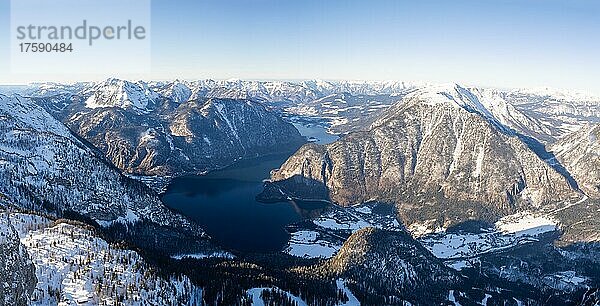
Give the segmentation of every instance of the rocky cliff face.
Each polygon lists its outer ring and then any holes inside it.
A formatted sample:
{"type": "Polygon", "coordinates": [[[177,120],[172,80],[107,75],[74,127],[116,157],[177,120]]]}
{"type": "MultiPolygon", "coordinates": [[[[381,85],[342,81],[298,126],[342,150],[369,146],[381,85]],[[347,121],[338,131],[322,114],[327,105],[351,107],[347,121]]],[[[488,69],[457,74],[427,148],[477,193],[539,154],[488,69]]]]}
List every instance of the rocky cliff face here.
{"type": "Polygon", "coordinates": [[[18,234],[12,226],[6,216],[0,216],[0,304],[5,305],[28,305],[32,294],[37,282],[35,274],[35,268],[24,246],[20,243],[18,234]]]}
{"type": "Polygon", "coordinates": [[[583,127],[577,131],[562,138],[551,147],[558,160],[573,176],[581,189],[591,198],[600,199],[600,125],[594,125],[590,124],[583,127]]]}
{"type": "Polygon", "coordinates": [[[475,100],[454,98],[465,89],[455,86],[420,90],[410,94],[397,104],[388,110],[365,131],[354,132],[327,146],[306,145],[286,161],[280,169],[272,174],[272,180],[288,192],[299,197],[323,197],[310,191],[323,189],[332,201],[345,206],[375,200],[396,203],[400,216],[406,225],[423,224],[431,228],[445,227],[470,219],[493,220],[500,216],[524,209],[532,209],[573,197],[576,193],[565,177],[537,155],[509,129],[497,121],[490,119],[488,110],[475,100]]]}

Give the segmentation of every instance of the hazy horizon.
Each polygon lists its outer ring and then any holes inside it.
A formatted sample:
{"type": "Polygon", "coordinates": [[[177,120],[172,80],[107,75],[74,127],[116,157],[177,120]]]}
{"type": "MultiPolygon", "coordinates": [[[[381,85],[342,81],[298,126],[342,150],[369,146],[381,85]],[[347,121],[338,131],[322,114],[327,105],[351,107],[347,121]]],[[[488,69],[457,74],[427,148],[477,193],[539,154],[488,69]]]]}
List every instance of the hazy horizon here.
{"type": "Polygon", "coordinates": [[[600,91],[597,81],[600,77],[600,42],[595,37],[599,24],[600,3],[583,0],[569,2],[532,0],[483,2],[479,1],[420,1],[416,3],[405,1],[326,1],[285,2],[272,0],[190,1],[169,2],[164,0],[152,0],[151,59],[150,73],[141,74],[114,73],[98,75],[10,74],[9,54],[10,0],[0,0],[0,40],[7,42],[0,45],[0,84],[25,84],[35,82],[56,82],[97,81],[111,77],[132,80],[214,79],[271,80],[391,80],[413,82],[452,83],[501,88],[547,88],[566,89],[598,95],[600,91]]]}

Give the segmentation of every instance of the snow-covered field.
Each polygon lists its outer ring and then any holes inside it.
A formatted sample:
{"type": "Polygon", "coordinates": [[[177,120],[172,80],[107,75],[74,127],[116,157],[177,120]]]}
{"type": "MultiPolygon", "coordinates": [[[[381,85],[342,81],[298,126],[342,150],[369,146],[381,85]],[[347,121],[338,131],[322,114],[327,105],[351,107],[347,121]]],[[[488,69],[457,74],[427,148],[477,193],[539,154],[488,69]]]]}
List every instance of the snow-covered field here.
{"type": "Polygon", "coordinates": [[[26,248],[35,266],[38,282],[31,301],[31,305],[113,305],[119,302],[125,305],[165,305],[174,303],[180,305],[194,305],[202,295],[201,290],[193,285],[187,277],[183,276],[166,279],[160,277],[136,252],[117,248],[98,237],[90,230],[82,226],[59,222],[54,222],[46,218],[34,215],[11,213],[9,219],[19,234],[21,242],[26,248]]]}
{"type": "Polygon", "coordinates": [[[287,247],[284,250],[285,253],[298,257],[311,258],[329,258],[336,254],[349,234],[357,231],[363,228],[372,227],[389,230],[402,230],[400,224],[393,214],[381,213],[372,212],[378,203],[368,203],[357,206],[348,208],[341,208],[333,207],[316,218],[312,220],[314,228],[301,228],[293,230],[287,247]]]}
{"type": "Polygon", "coordinates": [[[320,232],[304,230],[302,230],[292,233],[287,247],[284,252],[297,257],[314,258],[331,258],[341,247],[341,245],[325,240],[318,239],[319,233],[320,232]]]}
{"type": "Polygon", "coordinates": [[[338,230],[345,230],[354,232],[366,227],[374,227],[389,230],[401,230],[400,224],[393,214],[386,214],[374,213],[373,209],[378,203],[369,203],[343,209],[331,209],[312,221],[317,226],[325,229],[338,230]]]}
{"type": "Polygon", "coordinates": [[[470,262],[462,260],[470,259],[483,254],[513,247],[522,244],[537,241],[536,237],[542,234],[558,230],[557,222],[553,219],[547,216],[540,215],[524,212],[505,217],[495,223],[495,228],[479,233],[438,233],[422,237],[419,241],[437,257],[446,260],[448,265],[459,270],[468,266],[470,262]]]}
{"type": "Polygon", "coordinates": [[[575,288],[579,286],[584,284],[589,281],[589,278],[583,276],[577,275],[575,271],[563,271],[551,276],[546,276],[543,281],[548,285],[556,289],[563,290],[569,288],[575,288]]]}
{"type": "Polygon", "coordinates": [[[343,127],[351,122],[359,121],[380,110],[390,107],[396,101],[400,98],[384,97],[372,97],[360,95],[356,96],[340,94],[334,94],[314,101],[307,102],[284,108],[283,112],[290,116],[299,116],[309,118],[317,119],[324,123],[328,126],[328,132],[335,135],[337,131],[343,130],[343,127]]]}

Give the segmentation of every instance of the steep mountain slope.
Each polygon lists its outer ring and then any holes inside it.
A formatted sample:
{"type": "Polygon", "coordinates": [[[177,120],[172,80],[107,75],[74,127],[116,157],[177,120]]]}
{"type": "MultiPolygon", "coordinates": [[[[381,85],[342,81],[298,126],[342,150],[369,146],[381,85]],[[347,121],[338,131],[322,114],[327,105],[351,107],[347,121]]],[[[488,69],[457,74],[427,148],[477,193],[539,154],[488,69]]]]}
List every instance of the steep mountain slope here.
{"type": "Polygon", "coordinates": [[[170,99],[176,103],[183,103],[189,101],[193,93],[191,88],[186,85],[187,82],[183,82],[178,80],[174,80],[176,81],[158,84],[154,84],[153,89],[159,94],[170,99]]]}
{"type": "Polygon", "coordinates": [[[128,173],[150,175],[180,175],[186,173],[196,173],[225,166],[240,158],[252,157],[295,149],[305,141],[291,124],[285,122],[259,104],[244,100],[214,99],[192,100],[178,105],[163,105],[165,109],[146,114],[140,114],[135,110],[118,108],[80,109],[64,121],[71,129],[89,141],[102,151],[111,162],[128,173]]]}
{"type": "Polygon", "coordinates": [[[129,234],[137,237],[135,243],[167,250],[182,239],[190,240],[192,246],[201,248],[207,245],[203,230],[183,217],[169,210],[161,203],[156,194],[140,183],[127,178],[71,133],[67,128],[37,105],[25,98],[0,96],[0,169],[0,203],[4,206],[16,206],[22,209],[47,212],[60,216],[65,214],[90,219],[104,227],[123,227],[117,237],[126,239],[129,234]]]}
{"type": "Polygon", "coordinates": [[[353,292],[370,292],[374,295],[388,297],[388,304],[397,304],[401,300],[422,304],[434,303],[446,300],[448,293],[448,289],[460,283],[461,279],[457,273],[447,267],[407,234],[403,232],[390,232],[376,229],[371,227],[360,230],[350,236],[336,256],[324,263],[320,268],[332,277],[341,277],[349,280],[352,285],[353,292]]]}
{"type": "MultiPolygon", "coordinates": [[[[46,106],[57,108],[62,104],[60,97],[70,94],[72,99],[93,102],[91,106],[98,105],[96,100],[107,105],[139,105],[142,110],[159,96],[178,104],[207,97],[218,98],[248,99],[262,103],[270,109],[280,111],[289,116],[299,116],[322,119],[334,125],[333,131],[337,133],[345,133],[353,129],[359,129],[364,127],[362,118],[368,113],[384,109],[414,90],[434,87],[438,85],[412,82],[386,81],[332,81],[314,80],[298,82],[270,81],[214,80],[151,82],[147,84],[143,82],[129,83],[141,88],[133,91],[131,95],[124,94],[118,87],[131,87],[125,81],[110,79],[102,83],[52,84],[38,84],[24,91],[27,96],[53,98],[54,102],[46,106]],[[358,106],[362,109],[342,104],[345,100],[350,104],[362,100],[372,101],[358,106]],[[101,102],[107,97],[118,102],[101,102]],[[337,95],[345,95],[345,98],[338,99],[337,95]],[[140,94],[144,92],[149,99],[140,94]]],[[[500,89],[469,86],[455,92],[447,92],[457,101],[462,100],[472,104],[478,104],[486,111],[481,113],[514,132],[533,138],[545,144],[550,144],[566,134],[576,130],[587,122],[600,122],[600,98],[566,91],[519,89],[500,89]]]]}
{"type": "Polygon", "coordinates": [[[594,125],[590,124],[583,127],[577,131],[562,138],[554,144],[551,148],[557,158],[574,177],[578,183],[580,188],[589,196],[593,198],[600,199],[600,124],[594,125]]]}
{"type": "Polygon", "coordinates": [[[162,305],[168,304],[193,305],[200,303],[201,291],[185,276],[164,276],[159,274],[135,251],[121,249],[109,244],[95,234],[93,230],[78,223],[64,220],[53,221],[37,215],[14,213],[3,213],[2,218],[9,217],[17,230],[14,235],[31,256],[34,264],[37,281],[31,282],[36,291],[31,296],[30,305],[55,305],[59,303],[67,305],[112,305],[116,304],[131,305],[143,305],[147,304],[162,305]]]}
{"type": "MultiPolygon", "coordinates": [[[[145,87],[160,95],[178,103],[205,97],[250,99],[268,103],[270,107],[277,108],[311,102],[335,94],[345,94],[353,96],[398,96],[416,89],[437,86],[433,84],[395,81],[335,81],[313,80],[297,82],[273,81],[215,80],[184,81],[178,80],[162,82],[149,82],[146,86],[144,82],[131,83],[145,87]]],[[[507,124],[511,121],[517,125],[523,124],[521,116],[527,116],[527,122],[523,127],[532,128],[529,124],[542,125],[545,129],[544,133],[550,132],[552,137],[557,137],[580,126],[582,122],[599,122],[600,98],[567,91],[544,89],[503,89],[466,86],[470,96],[465,99],[477,99],[493,113],[504,118],[507,124]]],[[[110,79],[99,83],[86,83],[64,84],[48,83],[34,84],[24,89],[14,88],[24,95],[35,97],[47,97],[65,94],[91,93],[95,87],[107,87],[125,81],[110,79]]]]}
{"type": "Polygon", "coordinates": [[[18,234],[10,223],[6,216],[0,215],[0,304],[5,305],[28,305],[34,289],[37,282],[35,274],[35,269],[24,246],[20,243],[18,234]]]}
{"type": "Polygon", "coordinates": [[[585,193],[585,197],[578,201],[572,201],[566,206],[554,212],[561,221],[564,233],[561,239],[560,244],[568,244],[582,242],[593,243],[597,246],[600,241],[600,219],[598,215],[600,209],[600,125],[588,124],[577,131],[567,135],[555,143],[551,148],[557,159],[571,174],[577,182],[580,189],[585,193]]]}
{"type": "Polygon", "coordinates": [[[114,165],[128,173],[140,175],[166,175],[170,176],[202,172],[225,166],[239,159],[293,150],[306,141],[291,124],[287,123],[258,103],[246,100],[197,97],[190,101],[193,91],[180,81],[161,85],[153,84],[152,88],[144,82],[134,83],[122,80],[110,79],[100,83],[86,86],[74,93],[34,98],[37,102],[77,134],[97,147],[114,165]]]}
{"type": "Polygon", "coordinates": [[[576,196],[567,179],[529,149],[527,145],[497,121],[490,119],[488,110],[475,100],[454,98],[464,95],[464,88],[457,86],[425,89],[413,92],[387,111],[365,131],[352,133],[327,146],[305,145],[272,175],[272,181],[289,193],[301,197],[326,197],[341,205],[351,205],[373,200],[396,203],[401,218],[407,226],[421,225],[433,230],[439,227],[443,228],[471,219],[494,221],[499,217],[519,210],[532,209],[576,196]]]}
{"type": "MultiPolygon", "coordinates": [[[[600,98],[571,92],[545,90],[503,89],[476,87],[463,87],[455,84],[455,90],[445,90],[445,94],[454,100],[477,108],[479,113],[488,119],[508,130],[534,139],[546,145],[550,144],[588,123],[600,123],[600,98]]],[[[437,85],[426,85],[423,89],[435,87],[437,85]]]]}
{"type": "MultiPolygon", "coordinates": [[[[225,81],[204,80],[189,82],[168,82],[161,85],[168,87],[174,84],[188,88],[192,98],[204,97],[245,98],[263,102],[271,108],[283,111],[288,114],[333,117],[331,112],[328,116],[327,111],[341,110],[336,116],[334,124],[344,120],[352,121],[362,116],[356,116],[356,111],[343,110],[344,105],[333,102],[326,97],[342,94],[346,95],[348,101],[371,96],[376,102],[383,102],[379,107],[383,108],[390,105],[385,102],[389,99],[396,101],[406,94],[417,89],[430,88],[438,85],[412,82],[386,81],[332,81],[314,80],[298,82],[228,80],[225,81]],[[317,111],[314,115],[309,112],[317,111]]],[[[574,92],[545,89],[541,90],[523,89],[503,89],[476,87],[468,86],[457,92],[448,92],[454,99],[479,104],[485,108],[485,115],[517,133],[531,137],[545,144],[549,144],[589,122],[600,122],[600,98],[574,92]]],[[[367,110],[376,110],[368,105],[361,105],[367,110]]],[[[347,132],[349,128],[337,129],[336,132],[347,132]]]]}

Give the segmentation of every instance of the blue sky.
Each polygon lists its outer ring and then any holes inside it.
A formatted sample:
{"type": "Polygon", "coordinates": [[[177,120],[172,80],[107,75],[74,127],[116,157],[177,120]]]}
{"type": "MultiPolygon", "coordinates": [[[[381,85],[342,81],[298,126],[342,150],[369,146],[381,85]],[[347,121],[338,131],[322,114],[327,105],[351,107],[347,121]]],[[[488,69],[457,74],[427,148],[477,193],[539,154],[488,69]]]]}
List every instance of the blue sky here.
{"type": "MultiPolygon", "coordinates": [[[[590,0],[558,1],[553,0],[473,1],[332,0],[321,1],[246,0],[182,1],[152,0],[151,57],[151,73],[142,75],[128,76],[115,71],[111,76],[156,79],[240,78],[245,79],[315,79],[412,80],[442,82],[453,82],[502,87],[522,87],[545,86],[577,89],[600,93],[600,2],[590,0]]],[[[9,0],[0,0],[0,83],[15,83],[35,80],[35,76],[24,77],[9,74],[9,0]]],[[[56,81],[70,81],[83,78],[76,75],[48,77],[56,81]]],[[[95,75],[86,79],[100,79],[109,75],[95,75]]]]}

